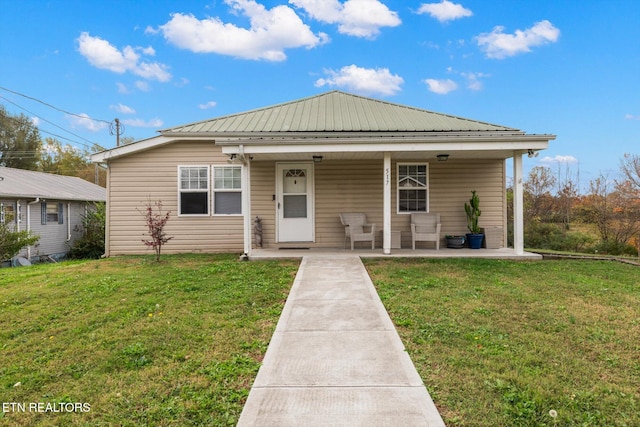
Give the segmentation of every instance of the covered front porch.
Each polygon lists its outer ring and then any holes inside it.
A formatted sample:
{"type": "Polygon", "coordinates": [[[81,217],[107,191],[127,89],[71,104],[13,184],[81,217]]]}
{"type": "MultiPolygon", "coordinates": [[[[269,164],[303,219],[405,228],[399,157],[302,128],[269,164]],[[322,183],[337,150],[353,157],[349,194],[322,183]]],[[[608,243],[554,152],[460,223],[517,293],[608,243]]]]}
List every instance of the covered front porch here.
{"type": "MultiPolygon", "coordinates": [[[[361,212],[367,215],[368,222],[376,224],[376,246],[381,254],[419,254],[424,257],[437,250],[430,245],[420,247],[425,251],[405,251],[411,241],[408,212],[402,212],[399,200],[399,190],[402,179],[398,169],[409,162],[424,166],[427,175],[426,212],[441,213],[442,229],[440,239],[441,250],[446,248],[445,236],[467,233],[464,205],[474,189],[479,190],[483,203],[481,226],[500,230],[500,247],[506,247],[507,210],[505,158],[513,157],[513,174],[515,178],[513,208],[514,247],[498,256],[525,255],[522,228],[522,157],[528,151],[515,149],[489,150],[482,153],[451,149],[448,161],[438,161],[437,156],[441,151],[418,151],[405,148],[396,152],[363,152],[356,158],[351,154],[318,150],[303,150],[298,146],[294,153],[265,153],[246,145],[242,147],[225,146],[222,151],[237,157],[235,161],[243,163],[243,209],[250,214],[244,216],[244,254],[251,258],[255,251],[270,250],[280,253],[300,248],[331,250],[342,250],[345,246],[345,233],[339,215],[344,212],[361,212]],[[289,172],[303,173],[307,177],[302,190],[296,190],[295,197],[303,196],[307,203],[303,210],[307,221],[300,230],[285,223],[283,216],[286,194],[283,181],[289,172]],[[257,244],[254,227],[257,216],[262,220],[263,228],[262,245],[257,244]],[[401,246],[394,242],[400,234],[401,246]]],[[[301,176],[292,178],[300,184],[301,176]]]]}
{"type": "Polygon", "coordinates": [[[452,249],[444,247],[439,250],[431,249],[394,249],[390,254],[385,254],[382,249],[377,248],[373,250],[361,248],[353,250],[340,248],[333,248],[283,249],[273,248],[253,249],[248,259],[253,260],[278,259],[310,257],[327,257],[334,258],[338,257],[357,256],[363,258],[473,258],[519,260],[542,260],[542,255],[525,251],[518,253],[514,248],[486,249],[452,249]]]}

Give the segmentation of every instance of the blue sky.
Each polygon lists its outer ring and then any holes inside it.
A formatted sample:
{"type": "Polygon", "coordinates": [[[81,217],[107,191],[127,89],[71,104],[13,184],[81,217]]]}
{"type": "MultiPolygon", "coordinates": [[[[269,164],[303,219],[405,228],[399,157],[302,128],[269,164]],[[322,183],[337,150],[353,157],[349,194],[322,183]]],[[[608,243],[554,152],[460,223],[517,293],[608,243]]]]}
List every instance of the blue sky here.
{"type": "Polygon", "coordinates": [[[33,117],[44,137],[51,136],[81,146],[90,142],[110,148],[116,145],[107,123],[117,117],[125,126],[124,136],[140,139],[156,136],[156,130],[297,99],[336,89],[425,109],[513,127],[532,133],[550,133],[558,136],[539,157],[525,160],[525,169],[540,165],[578,175],[582,187],[601,173],[616,177],[623,153],[640,154],[640,3],[636,0],[548,0],[526,1],[457,0],[449,1],[373,0],[326,0],[92,1],[0,0],[0,102],[12,113],[33,117]]]}

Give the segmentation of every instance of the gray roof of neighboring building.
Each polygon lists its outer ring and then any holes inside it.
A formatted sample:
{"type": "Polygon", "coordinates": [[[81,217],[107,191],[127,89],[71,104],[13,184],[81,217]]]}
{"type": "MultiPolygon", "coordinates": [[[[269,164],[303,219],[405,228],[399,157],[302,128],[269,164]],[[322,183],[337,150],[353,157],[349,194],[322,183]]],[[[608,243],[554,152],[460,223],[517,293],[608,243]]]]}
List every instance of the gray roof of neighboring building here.
{"type": "Polygon", "coordinates": [[[166,129],[161,131],[162,135],[177,134],[253,133],[274,132],[463,132],[502,131],[521,132],[517,129],[424,110],[337,91],[333,91],[314,96],[246,112],[221,117],[166,129]]]}
{"type": "Polygon", "coordinates": [[[58,175],[34,171],[17,169],[5,167],[0,167],[0,197],[9,198],[36,198],[62,200],[85,201],[106,201],[106,189],[77,177],[58,175]]]}

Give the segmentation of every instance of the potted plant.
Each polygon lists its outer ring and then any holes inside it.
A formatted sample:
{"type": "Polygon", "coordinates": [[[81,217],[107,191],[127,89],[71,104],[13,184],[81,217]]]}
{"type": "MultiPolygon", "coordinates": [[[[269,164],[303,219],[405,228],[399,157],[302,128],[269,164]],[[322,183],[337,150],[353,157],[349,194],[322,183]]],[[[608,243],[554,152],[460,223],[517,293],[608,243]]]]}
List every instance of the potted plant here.
{"type": "Polygon", "coordinates": [[[469,246],[472,249],[481,249],[484,236],[478,223],[479,218],[481,214],[481,210],[479,208],[479,197],[475,191],[472,191],[472,196],[469,201],[470,202],[464,205],[467,218],[467,226],[470,233],[466,235],[469,246]]]}
{"type": "Polygon", "coordinates": [[[462,249],[464,246],[466,240],[466,236],[456,235],[446,235],[447,247],[448,248],[458,249],[462,249]]]}

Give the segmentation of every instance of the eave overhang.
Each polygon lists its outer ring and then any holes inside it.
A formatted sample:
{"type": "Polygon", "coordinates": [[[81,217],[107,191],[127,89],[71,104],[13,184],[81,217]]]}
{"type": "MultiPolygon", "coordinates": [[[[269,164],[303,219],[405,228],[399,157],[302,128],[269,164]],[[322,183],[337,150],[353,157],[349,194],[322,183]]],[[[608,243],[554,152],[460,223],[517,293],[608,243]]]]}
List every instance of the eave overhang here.
{"type": "Polygon", "coordinates": [[[506,132],[439,132],[417,133],[413,132],[389,133],[366,132],[324,133],[237,133],[230,134],[220,133],[193,134],[167,133],[157,137],[91,155],[92,162],[101,163],[127,155],[155,148],[159,146],[182,141],[197,141],[210,142],[222,147],[222,152],[229,155],[242,153],[270,159],[279,154],[293,155],[297,153],[301,156],[312,153],[322,154],[337,153],[371,153],[373,157],[385,152],[396,153],[427,153],[444,152],[448,154],[459,153],[468,158],[473,153],[478,157],[492,157],[507,158],[513,156],[513,151],[542,150],[548,148],[549,141],[555,139],[556,135],[544,134],[529,134],[510,131],[506,132]]]}

